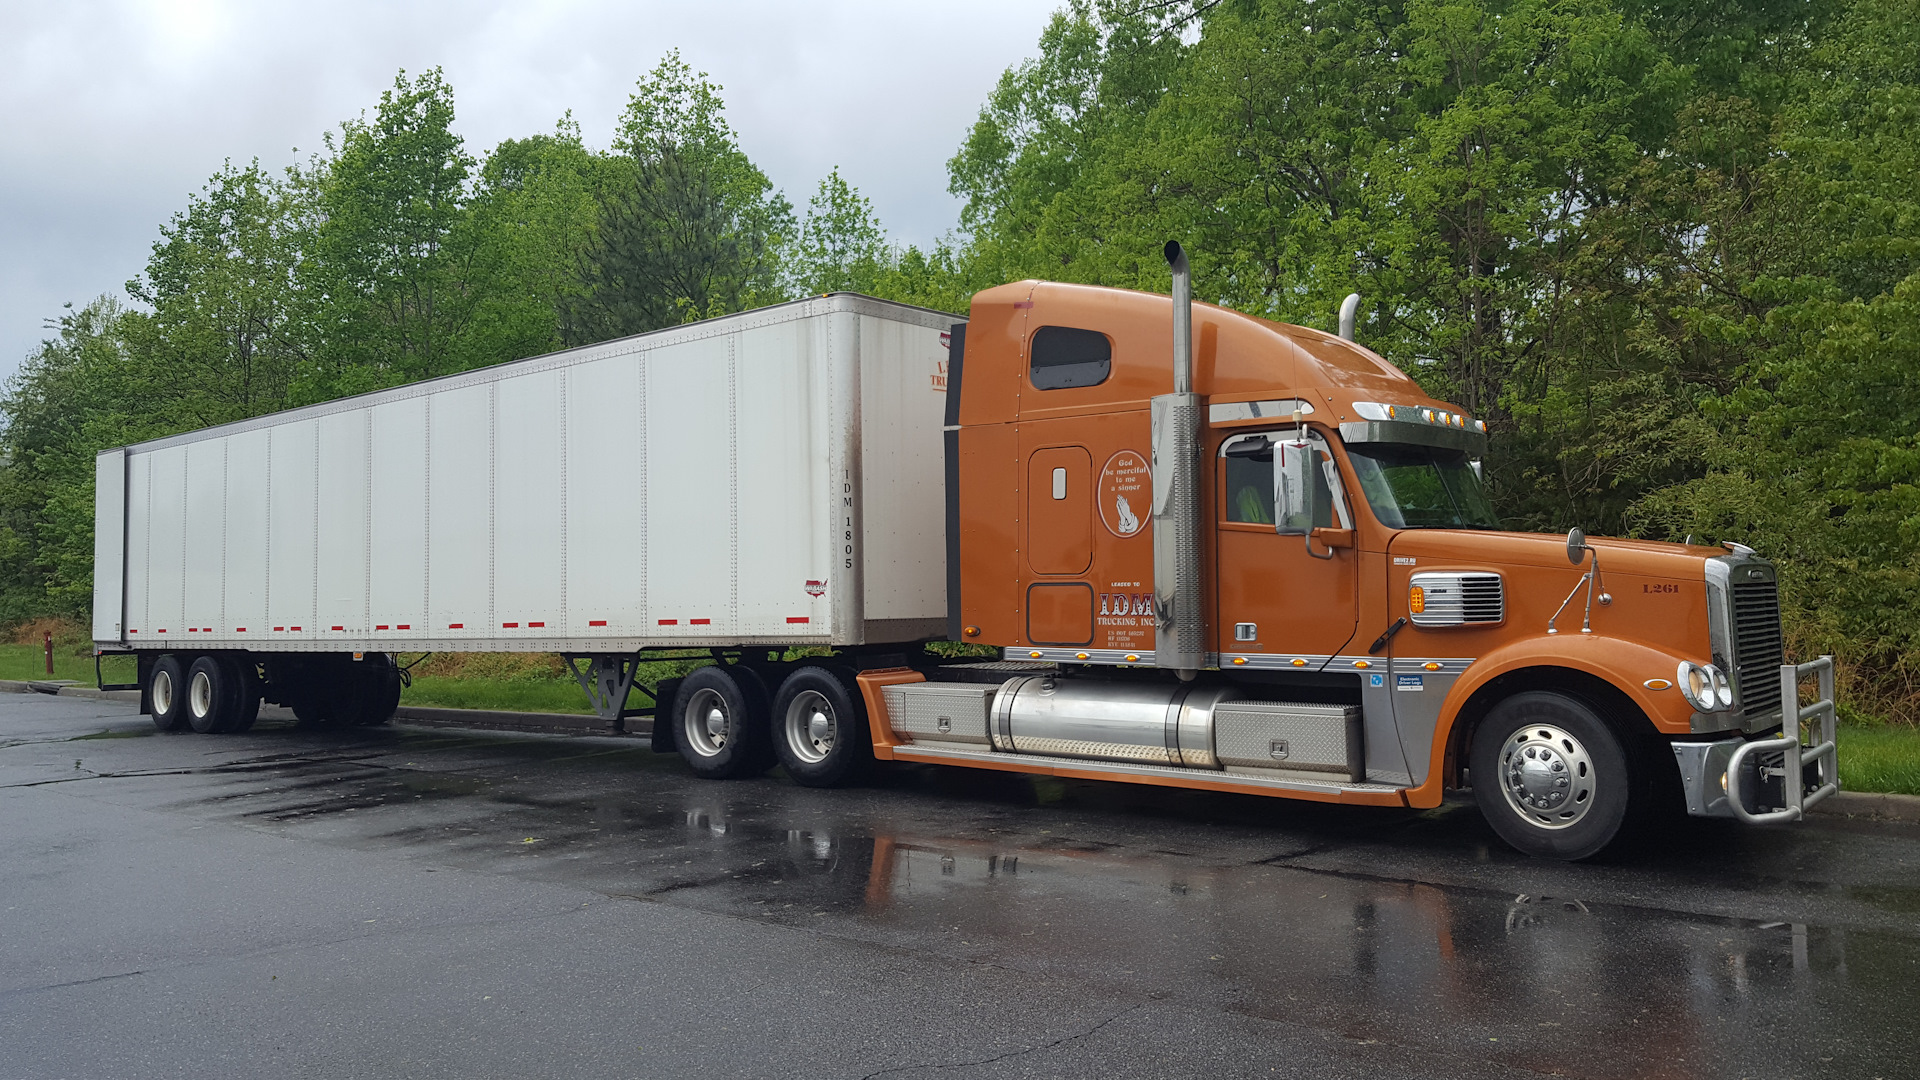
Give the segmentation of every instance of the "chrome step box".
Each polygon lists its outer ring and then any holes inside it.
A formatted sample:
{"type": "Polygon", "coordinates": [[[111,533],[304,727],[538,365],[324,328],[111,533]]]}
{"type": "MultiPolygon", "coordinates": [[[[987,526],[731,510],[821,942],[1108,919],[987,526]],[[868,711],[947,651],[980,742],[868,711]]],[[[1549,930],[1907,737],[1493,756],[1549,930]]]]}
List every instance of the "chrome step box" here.
{"type": "Polygon", "coordinates": [[[1357,706],[1278,702],[1232,701],[1215,706],[1213,713],[1215,753],[1221,765],[1230,770],[1251,769],[1338,774],[1353,783],[1363,782],[1366,772],[1361,708],[1357,706]]]}

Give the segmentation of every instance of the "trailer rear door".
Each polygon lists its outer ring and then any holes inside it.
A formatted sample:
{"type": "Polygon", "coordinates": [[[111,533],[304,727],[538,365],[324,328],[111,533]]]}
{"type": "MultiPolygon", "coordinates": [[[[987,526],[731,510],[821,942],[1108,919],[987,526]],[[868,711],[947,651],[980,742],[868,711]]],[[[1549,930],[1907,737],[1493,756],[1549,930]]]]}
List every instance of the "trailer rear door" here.
{"type": "Polygon", "coordinates": [[[126,450],[116,449],[100,453],[96,459],[96,514],[94,603],[92,637],[97,642],[123,642],[123,611],[125,564],[126,483],[126,450]]]}

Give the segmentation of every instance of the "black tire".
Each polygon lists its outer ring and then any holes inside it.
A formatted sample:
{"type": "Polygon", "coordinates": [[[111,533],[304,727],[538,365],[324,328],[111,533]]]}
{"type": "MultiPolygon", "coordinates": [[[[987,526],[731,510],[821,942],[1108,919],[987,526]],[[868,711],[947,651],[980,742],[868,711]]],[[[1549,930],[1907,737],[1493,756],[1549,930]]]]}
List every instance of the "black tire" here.
{"type": "Polygon", "coordinates": [[[771,720],[773,749],[777,759],[794,781],[808,787],[837,787],[863,779],[873,763],[872,743],[865,706],[850,679],[833,670],[811,664],[793,670],[782,683],[774,698],[771,720]]]}
{"type": "Polygon", "coordinates": [[[235,701],[228,725],[222,730],[232,733],[243,733],[250,730],[256,722],[262,701],[262,687],[255,665],[248,656],[226,656],[226,662],[230,668],[230,679],[235,701]]]}
{"type": "Polygon", "coordinates": [[[1470,758],[1471,778],[1477,804],[1492,828],[1513,847],[1528,855],[1572,861],[1594,857],[1618,839],[1645,780],[1619,733],[1592,707],[1579,699],[1553,692],[1525,692],[1498,703],[1474,732],[1470,758]]]}
{"type": "Polygon", "coordinates": [[[396,713],[403,687],[397,664],[389,654],[368,654],[352,668],[352,707],[343,707],[340,713],[356,726],[377,726],[389,723],[396,713]]]}
{"type": "Polygon", "coordinates": [[[769,765],[767,703],[759,679],[739,668],[730,666],[709,666],[697,669],[683,679],[674,699],[671,715],[675,727],[674,740],[684,760],[696,775],[711,779],[728,779],[752,776],[765,772],[769,765]]]}
{"type": "Polygon", "coordinates": [[[294,696],[288,706],[295,716],[297,723],[304,726],[312,726],[325,723],[331,719],[329,704],[319,693],[307,692],[294,696]]]}
{"type": "Polygon", "coordinates": [[[164,732],[180,730],[186,725],[186,676],[178,658],[172,654],[164,654],[156,659],[152,666],[147,687],[152,720],[157,729],[164,732]]]}
{"type": "Polygon", "coordinates": [[[186,673],[186,722],[196,732],[205,734],[224,731],[232,722],[239,702],[231,666],[218,656],[203,655],[194,659],[186,673]]]}

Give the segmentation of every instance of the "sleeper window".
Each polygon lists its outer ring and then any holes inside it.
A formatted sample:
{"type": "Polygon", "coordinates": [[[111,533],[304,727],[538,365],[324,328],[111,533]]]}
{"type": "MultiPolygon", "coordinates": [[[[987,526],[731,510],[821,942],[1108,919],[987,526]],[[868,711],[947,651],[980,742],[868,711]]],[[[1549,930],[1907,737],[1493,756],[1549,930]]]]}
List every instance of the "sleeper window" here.
{"type": "Polygon", "coordinates": [[[1046,390],[1095,386],[1107,380],[1111,370],[1112,343],[1105,335],[1095,331],[1065,327],[1046,326],[1038,329],[1032,337],[1030,352],[1030,379],[1035,389],[1046,390]]]}

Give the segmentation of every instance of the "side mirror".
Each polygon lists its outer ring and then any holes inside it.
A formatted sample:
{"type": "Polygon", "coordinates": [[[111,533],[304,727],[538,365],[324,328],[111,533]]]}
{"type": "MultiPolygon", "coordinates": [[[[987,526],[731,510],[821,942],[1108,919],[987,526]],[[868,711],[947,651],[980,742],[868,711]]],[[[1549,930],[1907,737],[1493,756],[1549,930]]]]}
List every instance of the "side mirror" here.
{"type": "Polygon", "coordinates": [[[1567,551],[1569,560],[1572,564],[1577,566],[1582,564],[1588,549],[1584,532],[1580,528],[1576,527],[1570,530],[1567,536],[1567,551]]]}
{"type": "Polygon", "coordinates": [[[1317,467],[1316,454],[1310,443],[1287,441],[1280,441],[1275,444],[1275,483],[1276,531],[1283,533],[1307,533],[1314,527],[1316,488],[1314,471],[1317,467]]]}

